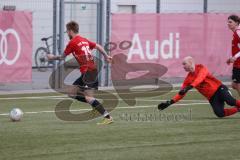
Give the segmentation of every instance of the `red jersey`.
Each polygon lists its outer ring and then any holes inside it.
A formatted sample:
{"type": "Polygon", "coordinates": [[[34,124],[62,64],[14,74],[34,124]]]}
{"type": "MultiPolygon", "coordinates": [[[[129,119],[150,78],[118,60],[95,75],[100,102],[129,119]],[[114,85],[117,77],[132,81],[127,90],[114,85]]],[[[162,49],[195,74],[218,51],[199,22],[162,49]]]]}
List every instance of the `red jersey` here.
{"type": "Polygon", "coordinates": [[[78,35],[71,39],[65,49],[64,53],[66,56],[72,53],[73,55],[76,59],[80,66],[80,69],[81,73],[84,73],[88,71],[88,70],[92,70],[96,69],[96,68],[93,57],[90,51],[96,47],[96,43],[90,41],[85,38],[84,38],[79,35],[78,35]]]}
{"type": "MultiPolygon", "coordinates": [[[[204,96],[209,100],[211,99],[211,98],[217,90],[222,83],[220,81],[210,74],[207,68],[201,64],[197,64],[196,66],[195,64],[195,69],[194,73],[189,72],[183,83],[182,88],[184,88],[189,85],[191,85],[195,88],[204,96]]],[[[176,102],[183,98],[186,95],[182,95],[176,94],[173,99],[175,103],[176,102]]]]}
{"type": "MultiPolygon", "coordinates": [[[[233,35],[232,44],[232,56],[236,55],[239,51],[240,53],[240,35],[239,37],[240,33],[240,27],[239,27],[234,31],[233,35]]],[[[238,59],[234,62],[233,67],[238,68],[240,68],[240,57],[238,58],[236,58],[238,59]]]]}

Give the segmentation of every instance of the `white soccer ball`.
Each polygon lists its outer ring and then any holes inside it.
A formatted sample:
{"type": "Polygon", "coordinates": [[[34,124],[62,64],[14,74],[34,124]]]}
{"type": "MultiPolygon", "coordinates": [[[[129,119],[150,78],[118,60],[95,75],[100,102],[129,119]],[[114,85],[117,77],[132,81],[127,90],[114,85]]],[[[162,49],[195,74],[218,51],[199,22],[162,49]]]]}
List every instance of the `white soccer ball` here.
{"type": "Polygon", "coordinates": [[[17,108],[13,108],[10,112],[10,119],[13,121],[20,121],[23,115],[23,113],[21,109],[17,108]]]}

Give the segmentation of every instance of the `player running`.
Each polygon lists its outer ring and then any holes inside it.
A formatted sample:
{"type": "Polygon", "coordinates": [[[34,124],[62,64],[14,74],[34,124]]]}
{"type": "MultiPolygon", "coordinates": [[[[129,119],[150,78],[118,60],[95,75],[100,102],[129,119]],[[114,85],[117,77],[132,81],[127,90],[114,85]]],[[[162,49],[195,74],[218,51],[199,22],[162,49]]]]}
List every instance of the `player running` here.
{"type": "Polygon", "coordinates": [[[211,105],[216,116],[220,117],[224,117],[232,115],[236,113],[240,110],[240,101],[233,98],[230,92],[226,86],[221,83],[221,81],[220,81],[210,74],[207,68],[201,64],[197,64],[195,65],[194,59],[191,57],[185,57],[182,64],[185,71],[189,72],[183,83],[183,84],[178,94],[177,94],[169,101],[167,101],[158,105],[158,110],[162,110],[177,102],[182,99],[185,95],[190,89],[195,88],[204,96],[208,99],[211,105]],[[224,105],[225,101],[228,105],[232,106],[236,106],[235,107],[229,108],[224,108],[224,105]]]}
{"type": "Polygon", "coordinates": [[[101,45],[94,43],[83,37],[82,37],[78,34],[79,30],[79,26],[77,22],[73,21],[70,21],[66,26],[68,35],[70,40],[67,46],[66,47],[63,55],[56,56],[51,54],[47,56],[49,60],[64,60],[67,55],[73,54],[73,55],[79,64],[80,65],[80,69],[81,75],[73,84],[73,88],[71,88],[69,92],[68,90],[68,95],[72,98],[73,98],[81,102],[88,103],[96,110],[102,115],[104,116],[104,118],[102,122],[97,124],[109,124],[113,122],[113,120],[109,113],[105,110],[101,103],[96,99],[94,97],[94,90],[98,90],[98,77],[97,79],[98,73],[97,68],[94,61],[93,57],[91,53],[91,50],[96,49],[100,51],[100,52],[104,57],[106,61],[110,63],[112,59],[112,57],[107,55],[106,51],[105,51],[101,45]]]}
{"type": "Polygon", "coordinates": [[[228,25],[229,29],[233,31],[232,48],[232,57],[227,60],[227,64],[233,63],[232,76],[232,88],[236,90],[240,96],[240,25],[239,27],[240,22],[240,18],[236,15],[232,15],[228,17],[228,25]]]}

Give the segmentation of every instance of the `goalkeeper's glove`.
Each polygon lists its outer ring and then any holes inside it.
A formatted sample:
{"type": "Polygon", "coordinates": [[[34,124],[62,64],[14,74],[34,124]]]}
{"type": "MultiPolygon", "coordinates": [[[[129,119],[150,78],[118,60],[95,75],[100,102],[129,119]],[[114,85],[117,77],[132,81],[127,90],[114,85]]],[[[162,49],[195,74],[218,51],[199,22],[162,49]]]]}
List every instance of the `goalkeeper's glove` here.
{"type": "Polygon", "coordinates": [[[167,102],[161,103],[159,104],[158,107],[159,110],[163,110],[173,104],[175,102],[172,100],[168,101],[165,101],[167,102]]]}
{"type": "Polygon", "coordinates": [[[183,95],[187,93],[189,90],[193,88],[194,87],[190,85],[188,86],[187,86],[179,91],[179,95],[183,95]]]}

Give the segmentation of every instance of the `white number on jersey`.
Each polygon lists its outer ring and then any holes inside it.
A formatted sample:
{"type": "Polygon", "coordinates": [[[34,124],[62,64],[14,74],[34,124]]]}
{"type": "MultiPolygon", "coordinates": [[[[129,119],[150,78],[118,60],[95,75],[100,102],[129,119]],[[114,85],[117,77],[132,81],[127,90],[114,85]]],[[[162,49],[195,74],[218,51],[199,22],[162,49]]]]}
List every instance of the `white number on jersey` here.
{"type": "Polygon", "coordinates": [[[92,60],[91,52],[89,48],[89,46],[82,46],[81,50],[84,51],[86,58],[87,61],[92,60]],[[91,59],[90,60],[90,58],[91,58],[91,59]]]}

